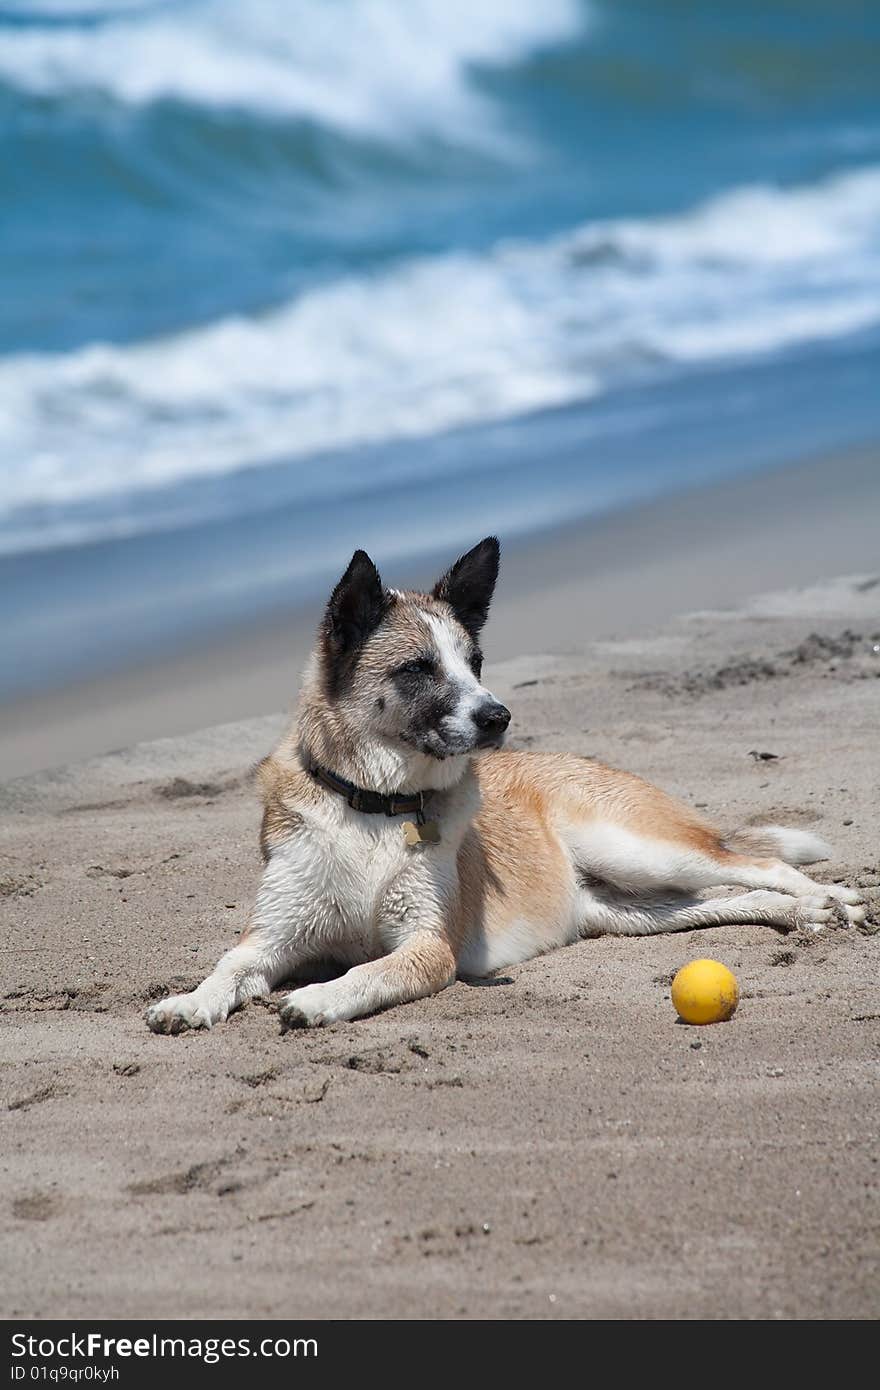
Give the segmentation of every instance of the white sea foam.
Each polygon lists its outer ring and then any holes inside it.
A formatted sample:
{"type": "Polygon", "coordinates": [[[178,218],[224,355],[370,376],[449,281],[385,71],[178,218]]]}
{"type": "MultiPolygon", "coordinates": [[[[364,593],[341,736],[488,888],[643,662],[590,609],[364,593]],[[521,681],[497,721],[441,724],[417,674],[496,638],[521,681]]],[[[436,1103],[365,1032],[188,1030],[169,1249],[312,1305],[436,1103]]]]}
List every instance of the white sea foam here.
{"type": "Polygon", "coordinates": [[[13,28],[0,33],[0,76],[14,86],[43,96],[95,91],[124,103],[142,104],[168,98],[203,106],[237,108],[273,116],[307,118],[357,134],[376,134],[402,141],[424,130],[475,136],[491,124],[491,108],[477,99],[468,76],[472,64],[503,65],[525,56],[538,45],[568,38],[582,26],[585,12],[576,0],[360,0],[205,0],[201,3],[121,8],[106,3],[102,23],[13,28]]]}
{"type": "Polygon", "coordinates": [[[686,216],[642,221],[619,221],[581,234],[577,241],[586,246],[610,232],[619,249],[673,265],[696,262],[729,262],[741,265],[777,267],[809,262],[852,251],[879,237],[878,218],[880,211],[880,171],[870,168],[810,186],[783,190],[759,185],[737,188],[710,201],[686,216]]]}
{"type": "Polygon", "coordinates": [[[312,290],[262,318],[232,318],[171,338],[125,347],[95,345],[67,354],[0,358],[0,514],[30,503],[66,503],[373,441],[408,438],[588,397],[661,364],[705,362],[778,350],[880,324],[880,167],[845,174],[806,189],[740,189],[676,217],[601,222],[549,242],[501,244],[483,255],[452,254],[412,261],[312,290]]]}

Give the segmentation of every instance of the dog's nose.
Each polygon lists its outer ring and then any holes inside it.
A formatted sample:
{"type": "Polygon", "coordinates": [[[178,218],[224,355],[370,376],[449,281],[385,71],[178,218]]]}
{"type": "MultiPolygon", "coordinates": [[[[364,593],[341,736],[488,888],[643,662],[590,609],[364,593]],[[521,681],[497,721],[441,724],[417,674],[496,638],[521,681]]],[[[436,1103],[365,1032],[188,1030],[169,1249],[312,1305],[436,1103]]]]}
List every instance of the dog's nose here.
{"type": "Polygon", "coordinates": [[[489,734],[499,734],[506,730],[511,718],[510,710],[498,702],[492,701],[479,707],[473,717],[476,725],[480,731],[489,734]]]}

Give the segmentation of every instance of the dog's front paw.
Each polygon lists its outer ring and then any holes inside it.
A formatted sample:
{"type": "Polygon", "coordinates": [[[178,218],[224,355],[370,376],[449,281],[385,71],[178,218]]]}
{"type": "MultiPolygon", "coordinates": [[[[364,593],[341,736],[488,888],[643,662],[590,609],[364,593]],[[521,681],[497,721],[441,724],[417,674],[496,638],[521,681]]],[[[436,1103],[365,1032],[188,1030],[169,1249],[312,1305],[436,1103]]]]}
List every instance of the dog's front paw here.
{"type": "Polygon", "coordinates": [[[153,1004],[147,1009],[145,1014],[147,1025],[154,1033],[176,1034],[188,1029],[211,1028],[214,1021],[208,1008],[197,998],[197,990],[191,993],[171,996],[153,1004]]]}
{"type": "Polygon", "coordinates": [[[327,984],[317,983],[299,988],[286,995],[279,1008],[279,1013],[283,1031],[296,1028],[328,1026],[337,1021],[342,1015],[334,1005],[333,995],[327,984]]]}

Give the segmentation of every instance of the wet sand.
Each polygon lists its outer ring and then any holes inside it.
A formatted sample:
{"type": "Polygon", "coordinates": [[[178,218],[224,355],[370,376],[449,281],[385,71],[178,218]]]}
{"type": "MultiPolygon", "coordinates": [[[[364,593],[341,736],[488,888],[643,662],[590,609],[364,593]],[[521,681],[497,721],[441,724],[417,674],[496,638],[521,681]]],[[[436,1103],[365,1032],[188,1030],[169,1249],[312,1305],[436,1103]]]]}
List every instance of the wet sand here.
{"type": "MultiPolygon", "coordinates": [[[[718,483],[507,544],[487,643],[496,661],[531,652],[576,653],[586,640],[617,635],[649,634],[657,625],[696,605],[730,605],[767,589],[813,582],[827,576],[880,566],[880,459],[875,448],[864,448],[718,483]]],[[[300,668],[311,643],[319,609],[317,604],[287,611],[270,623],[231,628],[222,637],[171,655],[154,652],[134,668],[0,706],[0,779],[64,764],[143,740],[192,732],[212,724],[244,719],[283,708],[295,693],[300,668]]],[[[389,582],[423,585],[450,563],[448,546],[408,567],[385,566],[380,552],[373,555],[389,582]]]]}

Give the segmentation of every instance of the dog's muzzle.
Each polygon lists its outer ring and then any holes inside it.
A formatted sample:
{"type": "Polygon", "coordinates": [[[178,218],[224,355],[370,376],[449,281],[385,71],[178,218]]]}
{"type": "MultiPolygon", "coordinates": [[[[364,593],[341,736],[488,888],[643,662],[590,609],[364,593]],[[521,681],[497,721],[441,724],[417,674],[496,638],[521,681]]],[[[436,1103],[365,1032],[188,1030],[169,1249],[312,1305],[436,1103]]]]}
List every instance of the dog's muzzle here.
{"type": "Polygon", "coordinates": [[[510,711],[503,705],[496,701],[491,701],[479,707],[473,714],[473,721],[478,731],[476,746],[480,748],[500,745],[511,719],[510,711]]]}

